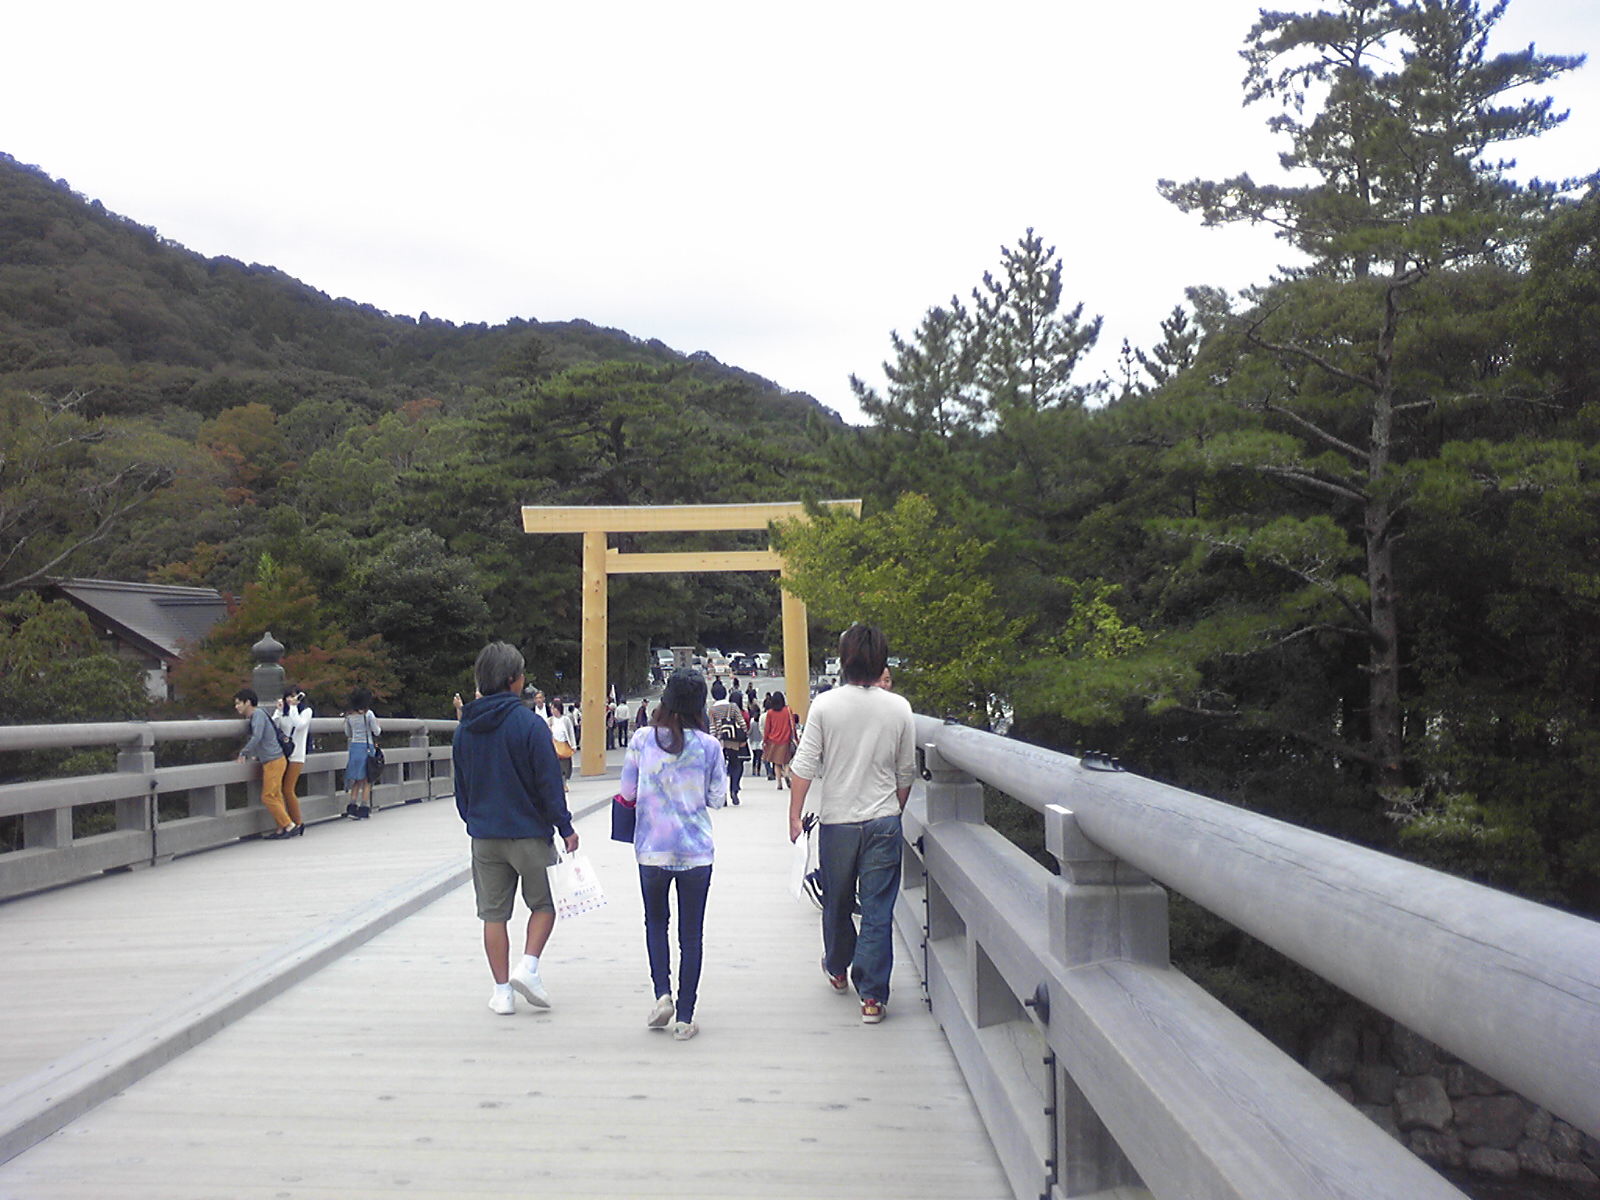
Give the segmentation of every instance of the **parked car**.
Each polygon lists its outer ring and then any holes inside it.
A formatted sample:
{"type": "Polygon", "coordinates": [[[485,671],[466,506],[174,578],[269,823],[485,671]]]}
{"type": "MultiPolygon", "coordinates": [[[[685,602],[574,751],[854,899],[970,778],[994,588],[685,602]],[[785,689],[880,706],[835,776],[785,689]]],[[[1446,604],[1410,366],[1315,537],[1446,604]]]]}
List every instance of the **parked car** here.
{"type": "Polygon", "coordinates": [[[823,674],[830,677],[837,678],[841,671],[841,663],[839,657],[828,657],[825,661],[823,669],[823,674]]]}
{"type": "Polygon", "coordinates": [[[729,660],[729,666],[733,673],[739,675],[748,675],[754,671],[755,665],[749,655],[741,653],[735,653],[729,660]]]}
{"type": "Polygon", "coordinates": [[[755,669],[762,672],[766,672],[770,670],[771,666],[771,655],[766,653],[757,653],[752,656],[755,669]]]}

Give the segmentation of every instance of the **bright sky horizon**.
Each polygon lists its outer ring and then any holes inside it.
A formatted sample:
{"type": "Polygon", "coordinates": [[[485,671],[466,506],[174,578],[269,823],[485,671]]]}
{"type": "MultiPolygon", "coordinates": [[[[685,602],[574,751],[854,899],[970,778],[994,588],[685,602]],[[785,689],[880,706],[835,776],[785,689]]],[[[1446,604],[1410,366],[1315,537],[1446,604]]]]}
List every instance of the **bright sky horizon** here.
{"type": "MultiPolygon", "coordinates": [[[[1030,226],[1065,260],[1065,300],[1106,321],[1083,382],[1111,372],[1122,339],[1147,348],[1189,284],[1237,288],[1266,281],[1291,252],[1264,229],[1206,230],[1158,197],[1157,178],[1273,177],[1282,143],[1265,129],[1269,105],[1242,106],[1242,45],[1259,7],[1241,0],[1153,0],[1106,7],[996,0],[987,5],[820,2],[800,12],[718,0],[672,6],[625,0],[573,5],[464,0],[443,17],[437,5],[289,0],[267,9],[172,0],[137,6],[93,0],[77,5],[29,5],[7,14],[14,48],[0,87],[7,122],[0,149],[198,253],[272,265],[322,291],[396,313],[469,322],[584,319],[753,371],[859,421],[847,377],[879,384],[893,329],[909,335],[930,307],[969,293],[1030,226]]],[[[1572,117],[1544,139],[1510,147],[1519,178],[1579,176],[1600,168],[1600,62],[1591,62],[1544,88],[1572,117]]],[[[1600,53],[1600,4],[1512,0],[1492,47],[1562,54],[1600,53]]]]}

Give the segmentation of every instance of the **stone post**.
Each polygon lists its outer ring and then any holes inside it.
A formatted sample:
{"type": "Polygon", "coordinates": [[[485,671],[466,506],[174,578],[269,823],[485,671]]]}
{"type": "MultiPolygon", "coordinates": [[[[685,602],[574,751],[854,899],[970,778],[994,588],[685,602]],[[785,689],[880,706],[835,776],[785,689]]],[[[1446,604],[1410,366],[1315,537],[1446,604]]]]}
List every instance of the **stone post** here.
{"type": "Polygon", "coordinates": [[[1052,954],[1069,967],[1107,960],[1120,960],[1158,966],[1169,965],[1166,892],[1147,875],[1122,862],[1084,836],[1072,811],[1052,804],[1045,811],[1047,849],[1059,862],[1062,874],[1051,883],[1050,926],[1052,954]]]}
{"type": "Polygon", "coordinates": [[[415,780],[414,772],[420,768],[424,776],[424,795],[412,795],[413,789],[407,788],[406,800],[408,803],[424,798],[429,800],[433,798],[432,783],[433,765],[428,730],[424,727],[411,731],[409,738],[409,746],[414,749],[421,749],[425,751],[423,757],[407,767],[411,782],[415,780]]]}
{"type": "Polygon", "coordinates": [[[938,752],[936,743],[930,742],[924,745],[924,765],[930,776],[925,789],[928,825],[933,825],[945,820],[955,820],[978,824],[985,822],[983,786],[977,780],[951,764],[938,752]]]}
{"type": "MultiPolygon", "coordinates": [[[[962,821],[981,824],[984,818],[982,785],[975,779],[950,763],[939,754],[935,743],[929,742],[923,746],[924,765],[929,777],[924,790],[926,802],[926,820],[930,827],[945,821],[962,821]]],[[[964,922],[930,873],[926,887],[927,919],[927,937],[930,942],[953,937],[964,937],[966,932],[964,922]]],[[[903,884],[911,885],[910,872],[903,872],[903,884]]]]}
{"type": "Polygon", "coordinates": [[[252,646],[251,652],[256,664],[253,669],[251,686],[257,695],[260,708],[268,708],[277,703],[283,696],[286,676],[280,661],[286,648],[274,639],[269,630],[259,642],[252,646]]]}
{"type": "Polygon", "coordinates": [[[148,865],[154,865],[158,858],[156,842],[156,791],[154,741],[153,731],[147,728],[140,731],[136,739],[118,748],[117,772],[141,776],[145,784],[142,795],[121,798],[116,801],[116,827],[118,831],[136,831],[148,833],[150,838],[150,856],[148,865]]]}
{"type": "MultiPolygon", "coordinates": [[[[1047,850],[1060,862],[1061,875],[1049,883],[1050,952],[1069,968],[1107,961],[1126,961],[1155,966],[1168,966],[1167,892],[1149,878],[1089,840],[1082,832],[1073,812],[1054,804],[1045,809],[1047,850]]],[[[1056,1072],[1059,1172],[1062,1195],[1084,1195],[1140,1182],[1136,1172],[1069,1073],[1058,1063],[1051,1068],[1056,1072]]]]}

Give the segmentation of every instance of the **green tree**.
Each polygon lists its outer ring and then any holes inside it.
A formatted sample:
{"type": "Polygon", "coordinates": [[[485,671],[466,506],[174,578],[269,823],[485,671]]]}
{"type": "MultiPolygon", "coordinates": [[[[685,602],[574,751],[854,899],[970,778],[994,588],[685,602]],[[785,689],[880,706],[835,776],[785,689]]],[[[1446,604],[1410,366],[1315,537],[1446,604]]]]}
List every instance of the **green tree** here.
{"type": "Polygon", "coordinates": [[[1063,263],[1030,226],[1015,248],[1003,247],[1000,277],[986,271],[981,285],[973,293],[976,334],[980,348],[975,370],[989,412],[1002,418],[1015,411],[1034,412],[1083,403],[1100,391],[1100,384],[1076,385],[1071,379],[1081,359],[1098,341],[1102,318],[1083,321],[1083,303],[1063,311],[1063,263]]]}
{"type": "Polygon", "coordinates": [[[107,651],[95,634],[86,615],[66,601],[47,602],[31,590],[0,601],[0,724],[60,723],[139,719],[147,713],[150,703],[139,665],[107,651]]]}
{"type": "Polygon", "coordinates": [[[397,696],[400,686],[381,638],[375,634],[354,642],[333,623],[304,572],[296,566],[280,566],[266,556],[258,565],[257,580],[247,585],[238,603],[174,669],[173,679],[183,710],[202,712],[227,711],[238,688],[249,686],[253,664],[250,648],[268,631],[287,649],[282,662],[289,682],[302,688],[323,705],[338,703],[357,686],[369,687],[381,700],[397,696]]]}
{"type": "Polygon", "coordinates": [[[863,412],[882,428],[947,440],[959,432],[973,429],[984,406],[977,393],[976,374],[981,348],[972,316],[955,296],[948,306],[930,309],[909,341],[892,331],[890,336],[895,358],[882,364],[889,388],[881,395],[854,375],[850,386],[863,412]]]}
{"type": "MultiPolygon", "coordinates": [[[[0,724],[50,724],[144,719],[151,706],[139,665],[105,650],[85,615],[66,601],[44,602],[36,592],[27,591],[0,600],[0,724]]],[[[114,749],[107,747],[87,747],[68,751],[0,752],[0,779],[39,778],[103,773],[113,769],[114,749]]],[[[22,817],[0,817],[0,852],[20,849],[23,841],[22,817]]],[[[80,833],[98,832],[90,805],[73,814],[80,833]]]]}
{"type": "MultiPolygon", "coordinates": [[[[1291,186],[1258,185],[1248,177],[1161,185],[1168,199],[1212,224],[1238,220],[1270,223],[1314,261],[1305,277],[1267,291],[1245,329],[1240,363],[1233,391],[1282,432],[1239,438],[1222,452],[1231,467],[1260,472],[1349,522],[1364,559],[1364,635],[1368,688],[1359,753],[1384,788],[1407,782],[1397,550],[1408,500],[1406,462],[1433,445],[1433,434],[1413,414],[1436,414],[1473,364],[1437,372],[1414,327],[1438,315],[1441,297],[1455,290],[1444,280],[1420,298],[1416,293],[1431,275],[1477,263],[1489,269],[1504,246],[1524,239],[1530,216],[1549,209],[1557,189],[1542,185],[1519,186],[1505,174],[1510,164],[1485,162],[1481,155],[1495,145],[1546,131],[1564,119],[1543,99],[1514,100],[1507,94],[1548,80],[1582,61],[1525,52],[1490,57],[1486,44],[1504,3],[1482,10],[1471,0],[1427,0],[1412,6],[1383,0],[1346,0],[1327,13],[1265,13],[1247,38],[1248,100],[1277,99],[1284,108],[1270,123],[1291,142],[1283,165],[1315,172],[1315,182],[1291,186]],[[1306,120],[1306,102],[1320,98],[1322,105],[1306,120]]],[[[1300,560],[1317,555],[1321,532],[1309,525],[1300,560]]]]}
{"type": "Polygon", "coordinates": [[[856,620],[882,627],[895,654],[905,656],[907,663],[896,675],[896,684],[920,709],[987,724],[996,713],[993,702],[1007,690],[1022,627],[1003,618],[985,567],[990,549],[950,527],[927,498],[907,493],[889,510],[858,519],[851,515],[821,511],[806,521],[787,521],[776,527],[778,545],[787,563],[783,585],[806,602],[812,619],[841,631],[856,620]]]}
{"type": "Polygon", "coordinates": [[[1311,260],[1314,270],[1364,276],[1376,265],[1386,266],[1391,280],[1496,250],[1517,233],[1515,221],[1544,212],[1553,195],[1575,184],[1520,186],[1507,175],[1514,161],[1488,161],[1482,156],[1496,146],[1545,133],[1565,120],[1547,98],[1518,95],[1582,64],[1584,57],[1542,55],[1533,48],[1491,56],[1487,43],[1506,6],[1505,0],[1482,7],[1474,0],[1341,0],[1318,12],[1265,12],[1246,38],[1246,103],[1270,101],[1280,106],[1268,125],[1290,141],[1279,161],[1286,171],[1307,171],[1315,178],[1303,184],[1262,184],[1245,174],[1222,181],[1160,182],[1162,194],[1185,211],[1199,212],[1207,225],[1243,221],[1268,224],[1311,260]]]}
{"type": "Polygon", "coordinates": [[[126,523],[130,515],[173,479],[169,447],[147,437],[135,423],[95,419],[84,416],[85,396],[74,391],[58,401],[29,394],[0,393],[0,594],[26,587],[54,574],[66,572],[126,523]]]}
{"type": "Polygon", "coordinates": [[[228,495],[231,502],[251,502],[258,493],[275,485],[285,461],[285,443],[274,412],[264,404],[254,403],[226,409],[204,424],[199,433],[199,444],[216,458],[228,474],[231,484],[228,495]]]}
{"type": "Polygon", "coordinates": [[[1141,350],[1134,351],[1135,358],[1153,386],[1160,387],[1194,364],[1200,337],[1200,329],[1181,305],[1175,305],[1171,313],[1159,323],[1163,338],[1148,354],[1141,350]]]}
{"type": "Polygon", "coordinates": [[[395,667],[401,689],[392,699],[404,710],[421,716],[449,713],[451,693],[458,691],[487,632],[489,613],[474,567],[467,559],[449,554],[442,537],[428,529],[413,529],[400,534],[358,573],[350,606],[357,619],[356,630],[379,636],[395,667]]]}

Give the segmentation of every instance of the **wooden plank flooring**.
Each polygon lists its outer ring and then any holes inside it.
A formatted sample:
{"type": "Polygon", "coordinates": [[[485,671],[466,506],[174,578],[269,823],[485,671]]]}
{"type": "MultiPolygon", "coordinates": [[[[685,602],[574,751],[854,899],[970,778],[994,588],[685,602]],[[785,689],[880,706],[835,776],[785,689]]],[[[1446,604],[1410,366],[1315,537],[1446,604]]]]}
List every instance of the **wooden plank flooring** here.
{"type": "Polygon", "coordinates": [[[305,836],[275,843],[253,839],[137,871],[112,873],[93,880],[0,904],[0,1085],[10,1082],[138,1017],[151,1014],[207,982],[258,959],[392,887],[465,852],[466,841],[451,799],[393,807],[364,822],[334,821],[313,826],[305,836]]]}
{"type": "MultiPolygon", "coordinates": [[[[787,896],[786,793],[752,782],[743,806],[716,815],[718,858],[711,893],[697,1038],[684,1044],[643,1026],[651,1001],[631,850],[608,841],[604,811],[578,824],[611,898],[606,910],[560,924],[544,959],[554,1011],[492,1015],[470,885],[452,892],[0,1167],[0,1199],[245,1197],[250,1198],[466,1197],[534,1193],[547,1197],[1009,1197],[1009,1190],[941,1033],[923,1007],[902,945],[888,1021],[862,1027],[854,1000],[835,996],[820,975],[816,912],[787,896]]],[[[362,899],[347,893],[350,858],[387,860],[382,887],[397,869],[425,869],[466,846],[451,804],[436,802],[313,833],[288,845],[243,846],[194,859],[239,860],[216,871],[218,889],[249,901],[233,930],[214,929],[190,943],[209,970],[221,945],[263,949],[255,931],[297,922],[295,933],[362,899]],[[281,853],[321,841],[331,857],[295,872],[281,853]]],[[[95,910],[73,895],[68,916],[36,903],[28,915],[61,934],[95,910]]],[[[145,911],[175,918],[211,903],[196,876],[188,900],[145,901],[145,911]]],[[[84,986],[80,962],[77,993],[89,1007],[127,1011],[100,976],[84,986]]],[[[614,790],[609,780],[574,783],[574,805],[614,790]]],[[[183,972],[150,969],[140,995],[152,996],[183,972]]],[[[124,878],[135,883],[178,877],[176,864],[124,878]]],[[[58,1047],[93,1023],[69,1013],[76,1034],[50,1033],[58,1047]]],[[[62,986],[73,972],[64,965],[38,975],[62,986]]],[[[98,952],[75,942],[70,956],[95,964],[98,952]]],[[[136,963],[141,951],[133,939],[117,953],[136,963]]],[[[31,998],[41,1020],[51,998],[31,998]]],[[[57,894],[92,893],[112,880],[57,894]]]]}

